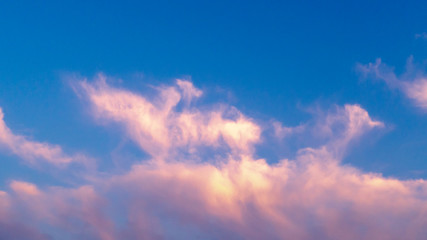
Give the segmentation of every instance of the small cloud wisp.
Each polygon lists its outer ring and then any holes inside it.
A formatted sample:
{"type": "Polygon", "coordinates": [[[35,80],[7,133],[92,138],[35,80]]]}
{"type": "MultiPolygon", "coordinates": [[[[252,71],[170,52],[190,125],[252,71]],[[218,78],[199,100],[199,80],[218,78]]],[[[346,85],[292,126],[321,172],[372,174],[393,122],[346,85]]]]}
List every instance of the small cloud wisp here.
{"type": "Polygon", "coordinates": [[[407,61],[405,73],[400,76],[396,75],[393,68],[385,64],[378,58],[375,63],[370,63],[365,65],[361,64],[357,64],[357,69],[366,77],[371,77],[375,79],[379,79],[384,81],[391,89],[398,89],[418,107],[424,110],[427,110],[427,76],[423,70],[416,67],[413,63],[413,57],[409,57],[407,61]]]}

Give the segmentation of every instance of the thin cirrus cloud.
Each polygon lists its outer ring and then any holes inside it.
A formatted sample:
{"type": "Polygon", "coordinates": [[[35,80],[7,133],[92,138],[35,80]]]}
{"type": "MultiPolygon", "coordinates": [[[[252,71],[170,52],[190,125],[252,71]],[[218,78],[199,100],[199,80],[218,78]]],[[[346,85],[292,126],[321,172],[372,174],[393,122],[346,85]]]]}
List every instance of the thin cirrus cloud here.
{"type": "MultiPolygon", "coordinates": [[[[10,224],[25,226],[43,239],[56,238],[71,239],[81,237],[88,239],[329,239],[423,239],[427,233],[427,183],[423,180],[402,180],[384,177],[376,173],[367,173],[348,165],[341,164],[342,159],[357,141],[368,133],[384,127],[384,123],[374,119],[359,105],[338,106],[314,120],[315,124],[303,124],[304,128],[293,132],[298,135],[303,131],[322,135],[324,142],[320,146],[308,147],[298,150],[295,159],[284,159],[274,164],[256,156],[257,145],[270,141],[260,136],[265,129],[258,123],[232,107],[223,105],[208,107],[200,107],[196,100],[204,94],[189,81],[179,80],[170,86],[161,86],[156,89],[158,95],[150,97],[109,85],[105,76],[101,75],[93,81],[76,80],[75,91],[89,104],[90,112],[98,122],[107,122],[106,127],[121,126],[123,133],[152,158],[132,165],[129,171],[121,174],[96,175],[87,179],[83,186],[73,188],[59,187],[39,187],[32,183],[14,180],[10,182],[8,191],[0,192],[0,212],[7,212],[8,219],[0,218],[0,231],[10,224]]],[[[11,228],[8,235],[20,234],[11,228]]]]}
{"type": "Polygon", "coordinates": [[[375,63],[363,64],[358,64],[357,67],[358,71],[362,73],[364,77],[370,77],[384,81],[391,89],[398,89],[418,107],[424,110],[427,110],[427,77],[425,73],[422,68],[416,66],[413,62],[413,58],[412,56],[408,58],[406,66],[406,71],[399,76],[395,73],[393,68],[383,63],[379,57],[375,63]]]}
{"type": "Polygon", "coordinates": [[[427,40],[427,33],[425,32],[421,33],[419,33],[415,34],[415,38],[418,39],[420,39],[427,40]]]}
{"type": "Polygon", "coordinates": [[[73,162],[80,163],[89,166],[93,160],[81,154],[78,154],[73,156],[69,156],[65,154],[60,146],[42,142],[32,141],[27,138],[27,137],[15,134],[9,129],[4,120],[3,110],[0,107],[0,147],[1,147],[16,155],[28,163],[34,165],[44,162],[51,164],[58,167],[64,167],[68,165],[73,162]]]}

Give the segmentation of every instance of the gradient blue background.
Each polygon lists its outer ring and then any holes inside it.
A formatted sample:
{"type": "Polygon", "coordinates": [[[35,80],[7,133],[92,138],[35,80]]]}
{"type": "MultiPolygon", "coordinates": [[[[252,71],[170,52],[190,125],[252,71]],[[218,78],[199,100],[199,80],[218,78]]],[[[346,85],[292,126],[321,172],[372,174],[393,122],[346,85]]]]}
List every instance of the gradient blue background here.
{"type": "MultiPolygon", "coordinates": [[[[427,178],[427,115],[415,107],[399,93],[388,89],[383,83],[361,80],[355,69],[356,62],[369,63],[380,57],[388,64],[396,67],[397,73],[402,72],[406,59],[411,55],[420,62],[427,58],[427,41],[414,36],[427,31],[427,1],[345,1],[154,1],[150,2],[130,1],[46,1],[42,3],[31,1],[1,1],[0,6],[0,105],[5,113],[5,121],[13,131],[43,141],[59,144],[68,152],[82,151],[99,159],[111,159],[111,150],[123,145],[131,153],[137,151],[116,133],[97,126],[85,112],[83,106],[62,76],[72,72],[91,77],[99,71],[124,79],[121,85],[134,91],[143,91],[147,83],[171,83],[174,78],[191,76],[192,81],[200,88],[218,92],[223,97],[221,101],[231,103],[253,118],[267,121],[274,118],[292,127],[312,117],[304,110],[317,105],[327,110],[332,104],[359,103],[369,112],[374,119],[384,121],[388,127],[381,135],[366,139],[353,149],[345,161],[364,170],[402,178],[427,178]]],[[[18,163],[14,157],[2,153],[1,180],[16,178],[41,184],[50,180],[18,163]]]]}

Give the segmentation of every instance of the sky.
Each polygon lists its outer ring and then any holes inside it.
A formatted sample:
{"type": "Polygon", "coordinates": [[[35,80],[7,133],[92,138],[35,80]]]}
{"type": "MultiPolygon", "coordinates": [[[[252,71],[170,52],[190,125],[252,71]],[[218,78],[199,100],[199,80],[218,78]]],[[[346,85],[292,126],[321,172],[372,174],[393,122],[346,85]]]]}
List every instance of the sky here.
{"type": "Polygon", "coordinates": [[[427,234],[427,104],[427,1],[177,1],[1,1],[0,10],[0,239],[346,239],[424,239],[427,234]]]}

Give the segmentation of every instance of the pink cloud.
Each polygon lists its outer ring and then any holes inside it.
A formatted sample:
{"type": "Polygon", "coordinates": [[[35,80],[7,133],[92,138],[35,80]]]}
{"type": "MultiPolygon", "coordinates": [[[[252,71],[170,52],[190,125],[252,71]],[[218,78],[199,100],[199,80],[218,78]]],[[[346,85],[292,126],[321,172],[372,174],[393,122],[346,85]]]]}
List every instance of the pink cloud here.
{"type": "Polygon", "coordinates": [[[105,82],[105,77],[101,75],[94,83],[81,82],[78,91],[82,91],[87,97],[92,107],[93,115],[97,118],[122,124],[126,130],[127,135],[137,143],[141,148],[154,157],[163,158],[178,149],[185,148],[191,151],[202,145],[218,147],[225,144],[234,152],[240,154],[247,153],[253,150],[253,145],[260,141],[261,128],[250,119],[246,117],[233,107],[222,107],[209,111],[203,111],[188,106],[178,112],[175,108],[182,98],[187,99],[191,96],[199,96],[202,92],[195,88],[192,83],[181,80],[177,81],[178,88],[174,86],[158,88],[158,97],[150,100],[129,91],[111,87],[105,82]]]}
{"type": "Polygon", "coordinates": [[[41,142],[32,141],[25,137],[20,135],[16,135],[9,129],[4,121],[4,115],[2,110],[0,107],[0,146],[21,158],[31,164],[36,164],[40,160],[45,161],[49,163],[59,167],[63,167],[67,165],[72,162],[78,162],[86,164],[90,164],[90,159],[82,155],[69,156],[65,154],[60,146],[41,142]]]}
{"type": "Polygon", "coordinates": [[[194,85],[189,81],[178,79],[177,79],[176,83],[178,87],[182,90],[182,96],[184,100],[188,103],[194,98],[197,98],[201,96],[203,92],[200,90],[194,87],[194,85]]]}
{"type": "Polygon", "coordinates": [[[295,161],[284,160],[275,165],[269,165],[263,160],[244,159],[231,161],[221,166],[175,163],[149,165],[143,164],[136,166],[129,174],[114,179],[117,188],[127,189],[132,196],[146,202],[147,208],[161,209],[160,212],[180,223],[194,225],[203,230],[208,236],[217,232],[231,232],[243,238],[252,239],[272,238],[315,239],[319,238],[330,239],[399,239],[410,235],[414,239],[420,239],[427,232],[421,227],[427,223],[427,218],[423,217],[426,210],[425,191],[420,194],[419,188],[426,190],[426,181],[402,181],[384,178],[379,175],[363,173],[354,168],[338,166],[338,163],[316,152],[315,154],[305,152],[295,161]]]}
{"type": "MultiPolygon", "coordinates": [[[[155,162],[138,164],[127,174],[114,177],[97,188],[105,195],[118,194],[126,200],[120,205],[108,206],[127,213],[126,227],[121,230],[110,225],[113,220],[96,211],[107,207],[95,202],[93,188],[88,188],[71,195],[81,203],[72,207],[70,212],[51,209],[52,214],[61,213],[70,216],[78,216],[79,220],[88,224],[101,239],[109,239],[115,236],[136,236],[150,239],[165,238],[174,238],[168,227],[171,223],[184,230],[186,226],[192,226],[200,231],[204,238],[229,238],[233,236],[248,239],[282,238],[305,239],[378,239],[401,239],[408,236],[412,239],[421,239],[427,233],[424,227],[427,222],[426,211],[427,183],[422,180],[401,181],[370,173],[363,173],[354,168],[340,166],[336,161],[326,158],[322,151],[303,152],[295,161],[284,160],[274,165],[269,165],[263,159],[256,160],[249,158],[230,161],[219,166],[210,164],[166,163],[155,162]],[[88,202],[87,207],[80,202],[88,202]],[[111,231],[104,232],[103,228],[111,231]]],[[[38,195],[31,195],[34,199],[28,199],[28,203],[33,205],[38,195]]],[[[46,196],[55,196],[55,193],[42,193],[46,196]]],[[[62,195],[71,196],[65,191],[62,195]]]]}
{"type": "Polygon", "coordinates": [[[425,110],[427,109],[427,78],[424,72],[417,68],[413,63],[413,57],[411,56],[407,61],[406,68],[406,72],[399,76],[396,75],[393,68],[386,65],[387,64],[382,63],[381,59],[377,59],[375,63],[370,63],[366,65],[359,64],[357,68],[363,75],[367,76],[371,76],[374,78],[382,80],[392,89],[398,89],[404,93],[406,97],[410,99],[416,106],[425,110]]]}
{"type": "Polygon", "coordinates": [[[21,221],[34,226],[34,223],[47,224],[55,228],[62,229],[63,236],[55,236],[63,238],[66,236],[77,236],[80,234],[85,234],[87,238],[111,240],[109,239],[115,239],[114,232],[114,226],[109,218],[104,214],[103,207],[105,207],[105,200],[98,195],[94,190],[92,186],[84,186],[74,189],[69,189],[58,187],[51,187],[45,190],[41,190],[35,185],[31,183],[19,181],[11,181],[10,186],[13,192],[11,196],[13,203],[11,204],[14,209],[19,209],[19,211],[14,213],[14,218],[19,219],[26,219],[21,221]],[[85,229],[81,229],[81,225],[86,225],[85,229]]]}
{"type": "Polygon", "coordinates": [[[283,124],[278,121],[272,121],[271,123],[273,128],[275,137],[276,137],[281,140],[294,134],[297,134],[302,132],[307,129],[305,125],[300,125],[295,127],[291,127],[283,126],[283,124]]]}
{"type": "Polygon", "coordinates": [[[84,186],[71,188],[61,187],[40,187],[28,182],[10,181],[10,192],[0,192],[0,208],[8,212],[11,218],[18,219],[24,227],[34,222],[48,225],[70,238],[105,239],[331,239],[423,239],[427,233],[427,184],[425,180],[402,180],[384,177],[375,173],[366,173],[350,166],[340,164],[347,150],[368,131],[385,126],[382,122],[375,120],[360,105],[347,105],[335,108],[292,134],[309,133],[319,135],[324,141],[322,145],[300,149],[294,159],[283,159],[273,165],[266,159],[258,158],[255,151],[256,144],[260,143],[263,129],[253,120],[231,106],[224,106],[200,109],[189,104],[178,110],[177,106],[185,95],[179,86],[164,86],[158,89],[158,95],[150,98],[108,85],[102,76],[94,82],[81,81],[79,89],[90,103],[91,113],[99,120],[111,122],[123,127],[125,134],[152,156],[152,160],[137,162],[128,172],[118,175],[105,173],[88,177],[84,186]],[[203,155],[205,146],[223,154],[216,157],[203,155]],[[188,153],[180,156],[180,150],[188,153]]]}

